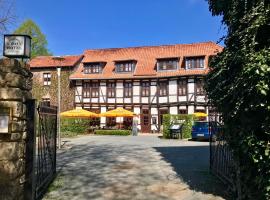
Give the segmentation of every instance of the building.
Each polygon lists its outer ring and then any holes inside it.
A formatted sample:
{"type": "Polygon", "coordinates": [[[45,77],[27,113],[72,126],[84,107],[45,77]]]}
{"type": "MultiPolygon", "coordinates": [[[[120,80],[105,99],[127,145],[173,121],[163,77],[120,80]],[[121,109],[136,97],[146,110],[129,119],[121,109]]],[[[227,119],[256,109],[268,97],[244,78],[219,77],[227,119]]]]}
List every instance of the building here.
{"type": "Polygon", "coordinates": [[[57,68],[61,67],[61,85],[62,83],[61,92],[62,100],[61,109],[66,110],[73,109],[74,105],[74,89],[70,83],[69,77],[74,71],[76,67],[78,67],[83,57],[82,54],[78,56],[64,56],[62,61],[58,60],[57,57],[49,56],[40,56],[35,58],[30,61],[30,69],[33,74],[33,87],[32,91],[33,93],[33,97],[39,101],[47,102],[53,105],[57,105],[57,68]]]}
{"type": "MultiPolygon", "coordinates": [[[[69,103],[74,105],[74,107],[79,107],[96,112],[103,112],[120,107],[133,111],[139,115],[139,129],[145,133],[159,131],[163,114],[191,114],[195,112],[209,112],[207,105],[207,98],[203,89],[204,77],[209,71],[208,61],[210,57],[215,55],[222,50],[222,47],[212,42],[205,42],[201,43],[140,47],[122,48],[102,49],[86,50],[83,55],[79,64],[73,67],[73,72],[69,77],[70,84],[75,98],[69,103]]],[[[114,125],[120,119],[110,118],[101,118],[94,122],[102,126],[114,125]]],[[[31,61],[31,69],[36,70],[34,63],[35,59],[31,61]]],[[[131,123],[131,119],[124,119],[126,124],[131,123]]],[[[68,87],[64,84],[63,87],[68,87]]]]}

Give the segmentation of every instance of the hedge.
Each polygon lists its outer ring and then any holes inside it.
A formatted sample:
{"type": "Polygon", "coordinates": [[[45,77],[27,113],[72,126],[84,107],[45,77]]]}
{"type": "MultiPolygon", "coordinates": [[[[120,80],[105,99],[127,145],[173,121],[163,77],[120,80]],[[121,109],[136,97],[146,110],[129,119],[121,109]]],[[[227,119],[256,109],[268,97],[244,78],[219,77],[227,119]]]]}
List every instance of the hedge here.
{"type": "Polygon", "coordinates": [[[64,137],[69,137],[76,136],[80,134],[86,134],[89,127],[90,121],[89,119],[61,119],[61,135],[64,137]]]}
{"type": "Polygon", "coordinates": [[[182,128],[183,138],[191,138],[192,123],[193,119],[193,115],[184,114],[174,115],[170,114],[166,114],[164,115],[163,116],[163,138],[170,138],[170,131],[169,129],[172,124],[177,124],[179,120],[184,120],[183,129],[182,128]]]}
{"type": "Polygon", "coordinates": [[[96,130],[95,129],[94,134],[99,135],[119,135],[124,136],[131,135],[131,131],[129,130],[96,130]]]}

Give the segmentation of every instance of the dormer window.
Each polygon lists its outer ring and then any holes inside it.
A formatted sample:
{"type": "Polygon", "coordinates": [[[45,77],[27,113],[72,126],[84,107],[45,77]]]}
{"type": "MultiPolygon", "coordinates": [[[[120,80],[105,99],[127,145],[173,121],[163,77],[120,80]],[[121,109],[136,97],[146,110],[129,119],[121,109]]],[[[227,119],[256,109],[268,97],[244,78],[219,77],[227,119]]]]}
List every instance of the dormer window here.
{"type": "Polygon", "coordinates": [[[185,63],[186,69],[203,69],[205,67],[204,60],[205,62],[205,57],[203,56],[199,57],[189,57],[185,58],[185,63]]]}
{"type": "Polygon", "coordinates": [[[134,61],[117,61],[115,62],[116,68],[115,72],[116,71],[118,73],[133,72],[135,68],[136,62],[134,61]]]}
{"type": "Polygon", "coordinates": [[[97,62],[93,63],[85,63],[84,66],[84,73],[87,74],[93,74],[102,73],[103,68],[105,64],[100,62],[97,62]]]}
{"type": "Polygon", "coordinates": [[[157,62],[157,71],[177,70],[178,68],[179,58],[167,58],[165,59],[158,59],[157,62]]]}

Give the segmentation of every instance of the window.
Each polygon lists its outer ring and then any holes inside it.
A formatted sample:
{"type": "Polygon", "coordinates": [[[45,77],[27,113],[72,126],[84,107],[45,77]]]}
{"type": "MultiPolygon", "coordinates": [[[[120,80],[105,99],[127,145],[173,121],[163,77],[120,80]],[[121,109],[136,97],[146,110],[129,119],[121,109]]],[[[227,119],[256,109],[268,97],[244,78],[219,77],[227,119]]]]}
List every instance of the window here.
{"type": "Polygon", "coordinates": [[[174,58],[172,59],[158,59],[157,65],[157,69],[158,71],[169,70],[176,70],[178,68],[178,64],[179,60],[178,58],[174,58]]]}
{"type": "Polygon", "coordinates": [[[90,98],[90,82],[83,82],[83,97],[86,98],[90,98]]]}
{"type": "Polygon", "coordinates": [[[42,103],[47,106],[50,106],[50,98],[42,98],[42,103]]]}
{"type": "Polygon", "coordinates": [[[150,83],[148,82],[142,82],[141,85],[141,96],[144,97],[149,97],[150,95],[150,83]]]}
{"type": "Polygon", "coordinates": [[[204,57],[191,57],[189,58],[185,58],[185,65],[187,69],[197,69],[204,68],[204,57]]]}
{"type": "Polygon", "coordinates": [[[135,61],[120,61],[116,62],[116,72],[118,73],[129,72],[133,72],[135,68],[135,63],[136,65],[135,61]]]}
{"type": "Polygon", "coordinates": [[[115,82],[111,82],[107,83],[107,97],[111,98],[115,97],[115,84],[116,86],[115,82]]]}
{"type": "Polygon", "coordinates": [[[179,114],[187,114],[187,109],[179,109],[179,114]]]}
{"type": "Polygon", "coordinates": [[[91,74],[102,73],[102,71],[104,64],[102,63],[85,63],[84,66],[84,73],[87,74],[91,74]]]}
{"type": "Polygon", "coordinates": [[[180,79],[178,83],[178,90],[179,96],[186,96],[187,92],[187,80],[185,79],[180,79]]]}
{"type": "Polygon", "coordinates": [[[159,82],[159,95],[162,96],[167,96],[168,94],[168,85],[167,81],[163,81],[159,82]]]}
{"type": "Polygon", "coordinates": [[[132,82],[124,82],[124,97],[132,97],[132,82]]]}
{"type": "Polygon", "coordinates": [[[99,83],[97,82],[92,82],[91,87],[91,96],[92,98],[96,98],[99,97],[99,83]]]}
{"type": "Polygon", "coordinates": [[[205,94],[204,87],[204,83],[203,79],[197,79],[196,82],[196,94],[199,95],[204,95],[205,94]]]}
{"type": "Polygon", "coordinates": [[[43,73],[43,82],[44,86],[52,85],[51,84],[51,73],[43,73]]]}

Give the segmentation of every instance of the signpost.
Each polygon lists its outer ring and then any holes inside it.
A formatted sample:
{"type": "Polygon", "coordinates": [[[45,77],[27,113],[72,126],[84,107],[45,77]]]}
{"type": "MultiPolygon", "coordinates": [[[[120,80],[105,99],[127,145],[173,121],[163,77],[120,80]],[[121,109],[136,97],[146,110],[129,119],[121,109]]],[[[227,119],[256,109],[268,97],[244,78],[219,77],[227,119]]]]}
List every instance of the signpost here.
{"type": "Polygon", "coordinates": [[[11,58],[30,58],[31,54],[31,37],[28,35],[21,35],[13,34],[11,35],[4,35],[4,43],[3,52],[3,56],[11,58]]]}

